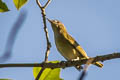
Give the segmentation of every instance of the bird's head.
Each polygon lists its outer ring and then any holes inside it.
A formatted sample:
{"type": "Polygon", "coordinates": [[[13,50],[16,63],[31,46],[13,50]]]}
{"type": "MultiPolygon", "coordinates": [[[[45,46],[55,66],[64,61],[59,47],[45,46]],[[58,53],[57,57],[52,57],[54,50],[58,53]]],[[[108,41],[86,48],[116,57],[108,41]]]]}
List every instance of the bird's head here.
{"type": "Polygon", "coordinates": [[[56,20],[53,20],[47,19],[51,24],[53,31],[55,34],[58,33],[62,33],[67,32],[65,27],[64,24],[63,25],[60,21],[56,20]]]}

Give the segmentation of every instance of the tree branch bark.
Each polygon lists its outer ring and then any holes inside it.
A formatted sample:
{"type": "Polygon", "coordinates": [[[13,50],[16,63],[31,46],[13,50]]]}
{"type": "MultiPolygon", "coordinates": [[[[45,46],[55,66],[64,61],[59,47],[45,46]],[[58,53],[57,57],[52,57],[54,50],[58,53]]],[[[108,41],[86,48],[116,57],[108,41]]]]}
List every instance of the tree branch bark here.
{"type": "MultiPolygon", "coordinates": [[[[48,57],[50,52],[51,44],[49,40],[49,37],[46,23],[46,17],[45,8],[47,7],[51,0],[48,0],[44,6],[42,6],[39,0],[36,0],[37,5],[38,5],[41,10],[42,18],[43,18],[44,30],[47,44],[45,55],[45,59],[44,62],[47,62],[48,61],[48,57]]],[[[45,68],[43,67],[39,73],[35,80],[39,80],[40,77],[45,68]]]]}
{"type": "MultiPolygon", "coordinates": [[[[0,68],[14,67],[39,67],[50,68],[54,69],[52,68],[64,68],[71,67],[77,65],[81,65],[86,64],[86,62],[90,59],[80,59],[82,60],[72,61],[62,61],[58,63],[38,63],[40,64],[31,63],[27,64],[29,63],[15,64],[0,64],[0,68]]],[[[104,55],[93,57],[91,58],[94,59],[92,62],[93,63],[97,61],[103,61],[101,62],[108,60],[119,58],[120,58],[120,53],[114,53],[110,54],[104,55]]]]}

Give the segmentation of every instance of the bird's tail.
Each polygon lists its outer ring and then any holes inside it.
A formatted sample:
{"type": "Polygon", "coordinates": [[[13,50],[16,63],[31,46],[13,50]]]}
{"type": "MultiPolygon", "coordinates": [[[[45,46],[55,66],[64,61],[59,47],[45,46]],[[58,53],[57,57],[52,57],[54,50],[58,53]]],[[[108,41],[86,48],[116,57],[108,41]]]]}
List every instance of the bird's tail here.
{"type": "Polygon", "coordinates": [[[101,68],[103,67],[103,64],[99,62],[96,62],[93,64],[101,68]]]}
{"type": "MultiPolygon", "coordinates": [[[[101,68],[103,67],[103,64],[99,62],[96,62],[93,64],[101,68]]],[[[79,66],[75,66],[75,68],[79,71],[80,71],[84,68],[83,67],[78,65],[79,66]]]]}

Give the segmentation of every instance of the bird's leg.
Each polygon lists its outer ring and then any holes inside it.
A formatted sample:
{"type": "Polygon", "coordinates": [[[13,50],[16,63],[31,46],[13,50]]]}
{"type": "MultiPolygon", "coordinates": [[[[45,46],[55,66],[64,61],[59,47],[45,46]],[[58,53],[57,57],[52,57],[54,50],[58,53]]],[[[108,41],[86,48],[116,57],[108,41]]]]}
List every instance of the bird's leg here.
{"type": "Polygon", "coordinates": [[[76,61],[81,59],[78,57],[75,59],[71,59],[71,61],[76,61]]]}

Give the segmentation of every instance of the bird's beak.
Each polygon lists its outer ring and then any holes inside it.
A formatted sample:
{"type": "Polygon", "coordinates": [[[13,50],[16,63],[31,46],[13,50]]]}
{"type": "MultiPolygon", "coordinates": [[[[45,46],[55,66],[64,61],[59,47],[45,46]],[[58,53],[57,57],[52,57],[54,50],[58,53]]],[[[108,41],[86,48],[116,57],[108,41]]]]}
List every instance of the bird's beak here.
{"type": "Polygon", "coordinates": [[[51,24],[52,22],[52,20],[51,20],[47,18],[46,18],[51,24]]]}

